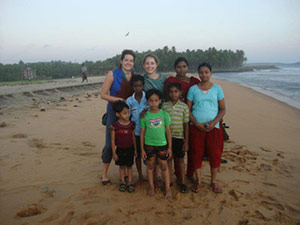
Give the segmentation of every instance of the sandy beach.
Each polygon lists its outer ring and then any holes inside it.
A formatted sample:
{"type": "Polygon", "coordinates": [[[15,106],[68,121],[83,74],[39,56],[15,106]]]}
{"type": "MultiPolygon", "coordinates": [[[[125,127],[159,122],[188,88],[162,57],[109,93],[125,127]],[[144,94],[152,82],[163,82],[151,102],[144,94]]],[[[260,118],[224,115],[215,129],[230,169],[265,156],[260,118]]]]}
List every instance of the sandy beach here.
{"type": "MultiPolygon", "coordinates": [[[[31,93],[32,90],[20,91],[12,97],[27,103],[20,107],[10,107],[6,97],[1,99],[8,105],[0,109],[0,181],[0,224],[7,225],[55,224],[63,225],[130,224],[176,224],[189,225],[210,224],[215,225],[224,224],[228,225],[265,224],[300,224],[300,146],[300,111],[286,104],[242,86],[219,80],[215,80],[224,90],[227,111],[224,119],[229,128],[230,141],[225,143],[223,156],[229,163],[221,165],[218,179],[223,189],[223,194],[214,194],[209,187],[210,177],[209,165],[206,161],[203,166],[202,190],[198,193],[181,194],[176,184],[171,188],[175,198],[165,201],[162,191],[158,190],[153,198],[146,195],[148,184],[144,183],[136,187],[136,193],[122,193],[118,191],[119,178],[118,167],[112,163],[108,174],[113,183],[110,187],[102,186],[100,177],[102,168],[101,153],[105,136],[105,128],[101,123],[101,118],[106,109],[106,102],[99,97],[100,86],[97,80],[93,86],[64,91],[62,90],[31,93]]],[[[134,166],[134,179],[137,180],[137,172],[134,166]]]]}

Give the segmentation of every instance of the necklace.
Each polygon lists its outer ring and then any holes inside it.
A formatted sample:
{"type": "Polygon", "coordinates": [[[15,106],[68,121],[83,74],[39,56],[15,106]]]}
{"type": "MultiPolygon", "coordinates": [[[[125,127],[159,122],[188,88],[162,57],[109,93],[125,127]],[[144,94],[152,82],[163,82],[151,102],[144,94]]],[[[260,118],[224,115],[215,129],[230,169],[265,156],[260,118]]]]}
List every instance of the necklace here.
{"type": "Polygon", "coordinates": [[[198,84],[198,88],[199,88],[203,95],[204,93],[204,95],[208,94],[208,91],[212,88],[212,84],[208,84],[210,85],[206,88],[203,88],[206,90],[201,89],[204,87],[199,86],[201,84],[198,84]]]}
{"type": "Polygon", "coordinates": [[[180,80],[181,81],[189,82],[190,78],[189,78],[185,76],[182,78],[180,76],[176,75],[176,79],[180,80]]]}

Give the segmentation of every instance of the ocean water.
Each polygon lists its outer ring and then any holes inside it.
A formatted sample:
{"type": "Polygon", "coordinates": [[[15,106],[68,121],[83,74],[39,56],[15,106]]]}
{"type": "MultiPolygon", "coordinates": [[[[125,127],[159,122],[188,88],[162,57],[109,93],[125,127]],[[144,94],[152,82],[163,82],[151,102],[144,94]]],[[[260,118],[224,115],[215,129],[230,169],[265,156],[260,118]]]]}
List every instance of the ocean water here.
{"type": "Polygon", "coordinates": [[[286,103],[296,108],[300,109],[300,68],[278,68],[280,69],[260,70],[251,72],[235,73],[214,73],[213,78],[225,80],[249,87],[257,91],[270,96],[281,101],[286,103]]]}

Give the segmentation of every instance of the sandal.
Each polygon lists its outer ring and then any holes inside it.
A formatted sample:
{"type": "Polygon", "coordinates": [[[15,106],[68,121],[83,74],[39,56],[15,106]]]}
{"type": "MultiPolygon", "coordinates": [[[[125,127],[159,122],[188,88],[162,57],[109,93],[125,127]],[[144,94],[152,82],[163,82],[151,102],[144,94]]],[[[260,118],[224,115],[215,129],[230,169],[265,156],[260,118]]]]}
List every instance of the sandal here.
{"type": "Polygon", "coordinates": [[[201,184],[199,183],[197,184],[196,184],[192,187],[192,191],[195,193],[199,193],[201,189],[200,185],[201,187],[201,184]]]}
{"type": "Polygon", "coordinates": [[[222,193],[222,189],[221,188],[217,183],[213,182],[211,184],[212,191],[215,193],[222,193]]]}
{"type": "Polygon", "coordinates": [[[188,189],[187,185],[183,184],[181,184],[180,191],[182,193],[186,193],[184,194],[188,193],[188,189]]]}
{"type": "Polygon", "coordinates": [[[102,185],[107,186],[109,186],[113,183],[108,179],[106,180],[102,180],[101,183],[102,181],[102,185]]]}
{"type": "Polygon", "coordinates": [[[193,176],[187,176],[187,177],[190,181],[191,183],[195,185],[196,183],[197,185],[197,179],[193,176]]]}
{"type": "Polygon", "coordinates": [[[130,193],[135,192],[135,184],[134,183],[130,183],[128,186],[128,190],[126,190],[130,193]]]}
{"type": "Polygon", "coordinates": [[[125,182],[121,182],[119,188],[120,193],[121,192],[125,192],[127,190],[127,186],[125,182]]]}
{"type": "Polygon", "coordinates": [[[224,164],[228,162],[226,159],[221,159],[221,163],[224,164]]]}
{"type": "MultiPolygon", "coordinates": [[[[164,182],[160,187],[161,191],[164,191],[162,192],[166,191],[166,187],[164,182]]],[[[173,182],[170,182],[170,189],[173,185],[173,182]]]]}

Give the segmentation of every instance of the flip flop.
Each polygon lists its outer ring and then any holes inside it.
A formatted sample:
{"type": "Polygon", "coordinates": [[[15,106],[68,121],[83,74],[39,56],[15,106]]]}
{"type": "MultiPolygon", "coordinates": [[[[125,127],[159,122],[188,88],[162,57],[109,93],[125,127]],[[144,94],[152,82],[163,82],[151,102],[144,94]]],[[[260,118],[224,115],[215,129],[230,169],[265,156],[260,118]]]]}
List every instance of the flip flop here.
{"type": "Polygon", "coordinates": [[[102,180],[101,183],[102,181],[102,185],[107,186],[109,186],[113,183],[108,179],[106,180],[102,180]]]}
{"type": "Polygon", "coordinates": [[[201,189],[200,184],[196,184],[192,187],[192,191],[195,193],[199,193],[201,189]]]}
{"type": "Polygon", "coordinates": [[[221,163],[224,164],[228,162],[226,159],[221,159],[221,163]]]}
{"type": "Polygon", "coordinates": [[[218,184],[213,182],[212,184],[211,182],[211,187],[213,192],[216,193],[222,193],[222,189],[221,188],[218,184]]]}
{"type": "Polygon", "coordinates": [[[185,194],[188,193],[188,189],[187,185],[183,184],[181,184],[180,191],[180,192],[185,194]]]}

